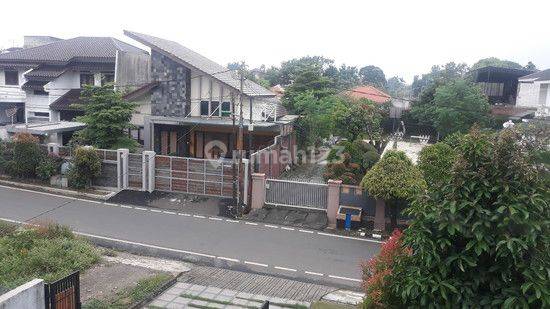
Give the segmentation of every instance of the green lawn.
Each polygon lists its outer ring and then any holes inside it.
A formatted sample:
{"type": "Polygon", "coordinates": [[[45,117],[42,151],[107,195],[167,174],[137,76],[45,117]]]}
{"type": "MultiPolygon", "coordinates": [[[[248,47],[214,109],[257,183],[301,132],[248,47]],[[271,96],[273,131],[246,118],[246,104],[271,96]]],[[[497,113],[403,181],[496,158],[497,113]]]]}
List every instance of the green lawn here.
{"type": "Polygon", "coordinates": [[[86,241],[75,236],[67,227],[51,224],[39,227],[18,228],[13,225],[0,221],[0,287],[13,288],[35,278],[40,278],[48,282],[56,281],[77,270],[85,270],[100,260],[100,255],[98,250],[86,241]]]}

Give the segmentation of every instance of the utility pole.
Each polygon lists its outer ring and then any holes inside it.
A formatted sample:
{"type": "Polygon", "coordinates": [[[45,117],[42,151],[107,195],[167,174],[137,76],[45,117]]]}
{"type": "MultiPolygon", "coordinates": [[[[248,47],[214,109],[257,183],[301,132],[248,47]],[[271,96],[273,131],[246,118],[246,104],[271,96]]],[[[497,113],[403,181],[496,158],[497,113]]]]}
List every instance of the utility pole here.
{"type": "MultiPolygon", "coordinates": [[[[238,138],[237,142],[238,154],[238,160],[239,182],[239,187],[238,196],[241,197],[241,190],[240,186],[241,170],[244,145],[244,139],[243,116],[243,97],[244,79],[243,68],[239,69],[240,81],[239,110],[239,121],[238,138]]],[[[243,202],[243,198],[238,198],[238,215],[241,210],[243,202]]]]}

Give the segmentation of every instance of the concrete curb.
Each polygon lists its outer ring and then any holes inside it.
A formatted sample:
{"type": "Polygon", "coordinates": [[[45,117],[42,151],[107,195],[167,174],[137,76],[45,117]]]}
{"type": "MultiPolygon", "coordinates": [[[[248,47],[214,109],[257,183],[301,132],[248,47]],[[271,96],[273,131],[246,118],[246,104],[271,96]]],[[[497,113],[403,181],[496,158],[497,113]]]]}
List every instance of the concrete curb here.
{"type": "Polygon", "coordinates": [[[104,195],[94,194],[90,193],[71,190],[51,187],[32,184],[18,182],[0,179],[0,185],[10,186],[12,187],[19,188],[41,192],[51,193],[56,194],[73,197],[83,197],[91,199],[106,201],[119,192],[112,192],[108,194],[104,195]]]}

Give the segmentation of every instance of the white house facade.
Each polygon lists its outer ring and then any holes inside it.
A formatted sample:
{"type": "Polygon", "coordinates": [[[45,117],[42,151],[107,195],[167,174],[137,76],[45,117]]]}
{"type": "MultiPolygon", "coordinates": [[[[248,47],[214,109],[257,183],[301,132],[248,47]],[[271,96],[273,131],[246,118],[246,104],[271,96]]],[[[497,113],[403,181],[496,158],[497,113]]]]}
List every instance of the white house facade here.
{"type": "Polygon", "coordinates": [[[546,117],[550,116],[550,69],[542,71],[538,72],[519,78],[518,95],[516,104],[518,107],[533,108],[537,108],[536,117],[546,117]]]}

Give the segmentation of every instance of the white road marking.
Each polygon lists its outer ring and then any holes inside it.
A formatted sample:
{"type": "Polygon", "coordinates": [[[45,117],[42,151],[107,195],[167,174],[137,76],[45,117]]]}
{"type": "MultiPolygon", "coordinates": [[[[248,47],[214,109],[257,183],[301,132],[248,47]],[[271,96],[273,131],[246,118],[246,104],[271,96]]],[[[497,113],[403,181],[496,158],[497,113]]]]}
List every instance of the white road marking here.
{"type": "Polygon", "coordinates": [[[272,228],[280,228],[278,226],[266,224],[263,226],[267,227],[272,228]]]}
{"type": "Polygon", "coordinates": [[[182,216],[191,217],[191,215],[186,213],[178,213],[178,215],[182,216]]]}
{"type": "Polygon", "coordinates": [[[230,258],[224,257],[219,256],[215,258],[219,259],[233,262],[238,262],[236,263],[241,262],[237,259],[230,258]]]}
{"type": "Polygon", "coordinates": [[[298,270],[284,267],[276,266],[274,268],[279,270],[283,270],[288,271],[295,272],[298,270]]]}
{"type": "Polygon", "coordinates": [[[122,205],[110,203],[104,202],[103,204],[107,206],[118,207],[119,207],[122,205]]]}
{"type": "Polygon", "coordinates": [[[324,274],[315,272],[305,271],[305,275],[306,274],[317,276],[324,276],[324,274]]]}
{"type": "Polygon", "coordinates": [[[224,220],[227,222],[235,223],[239,223],[241,221],[229,219],[224,220]]]}
{"type": "Polygon", "coordinates": [[[161,213],[161,211],[160,210],[152,209],[149,211],[157,213],[161,213]]]}
{"type": "Polygon", "coordinates": [[[222,221],[223,219],[215,217],[210,217],[207,219],[217,221],[222,221]]]}
{"type": "Polygon", "coordinates": [[[193,215],[193,217],[198,218],[200,218],[204,219],[207,217],[200,215],[193,215]]]}
{"type": "Polygon", "coordinates": [[[282,227],[280,228],[284,230],[294,231],[295,229],[294,228],[282,227]]]}
{"type": "Polygon", "coordinates": [[[171,211],[163,211],[163,213],[167,214],[176,215],[176,213],[171,211]]]}
{"type": "Polygon", "coordinates": [[[299,232],[307,233],[311,234],[315,233],[313,231],[305,230],[300,229],[299,232]]]}
{"type": "Polygon", "coordinates": [[[317,232],[316,234],[320,235],[333,237],[346,239],[362,241],[375,243],[382,244],[385,242],[383,241],[379,241],[370,239],[366,239],[354,237],[339,235],[321,232],[317,232]]]}
{"type": "Polygon", "coordinates": [[[148,209],[140,207],[134,207],[134,209],[145,211],[148,211],[148,209]]]}
{"type": "Polygon", "coordinates": [[[257,226],[258,224],[257,223],[249,222],[245,222],[246,225],[250,225],[257,226]]]}
{"type": "Polygon", "coordinates": [[[124,208],[128,208],[131,209],[134,207],[124,205],[120,205],[120,207],[124,208]]]}
{"type": "Polygon", "coordinates": [[[361,280],[359,279],[357,279],[345,277],[330,275],[328,277],[336,279],[352,281],[357,282],[361,282],[361,280]]]}
{"type": "Polygon", "coordinates": [[[244,261],[245,265],[246,264],[257,266],[264,267],[268,267],[268,265],[267,264],[257,263],[256,262],[244,261]]]}
{"type": "Polygon", "coordinates": [[[102,204],[105,202],[101,201],[86,199],[78,198],[74,198],[75,200],[85,202],[89,202],[97,204],[102,204]]]}

